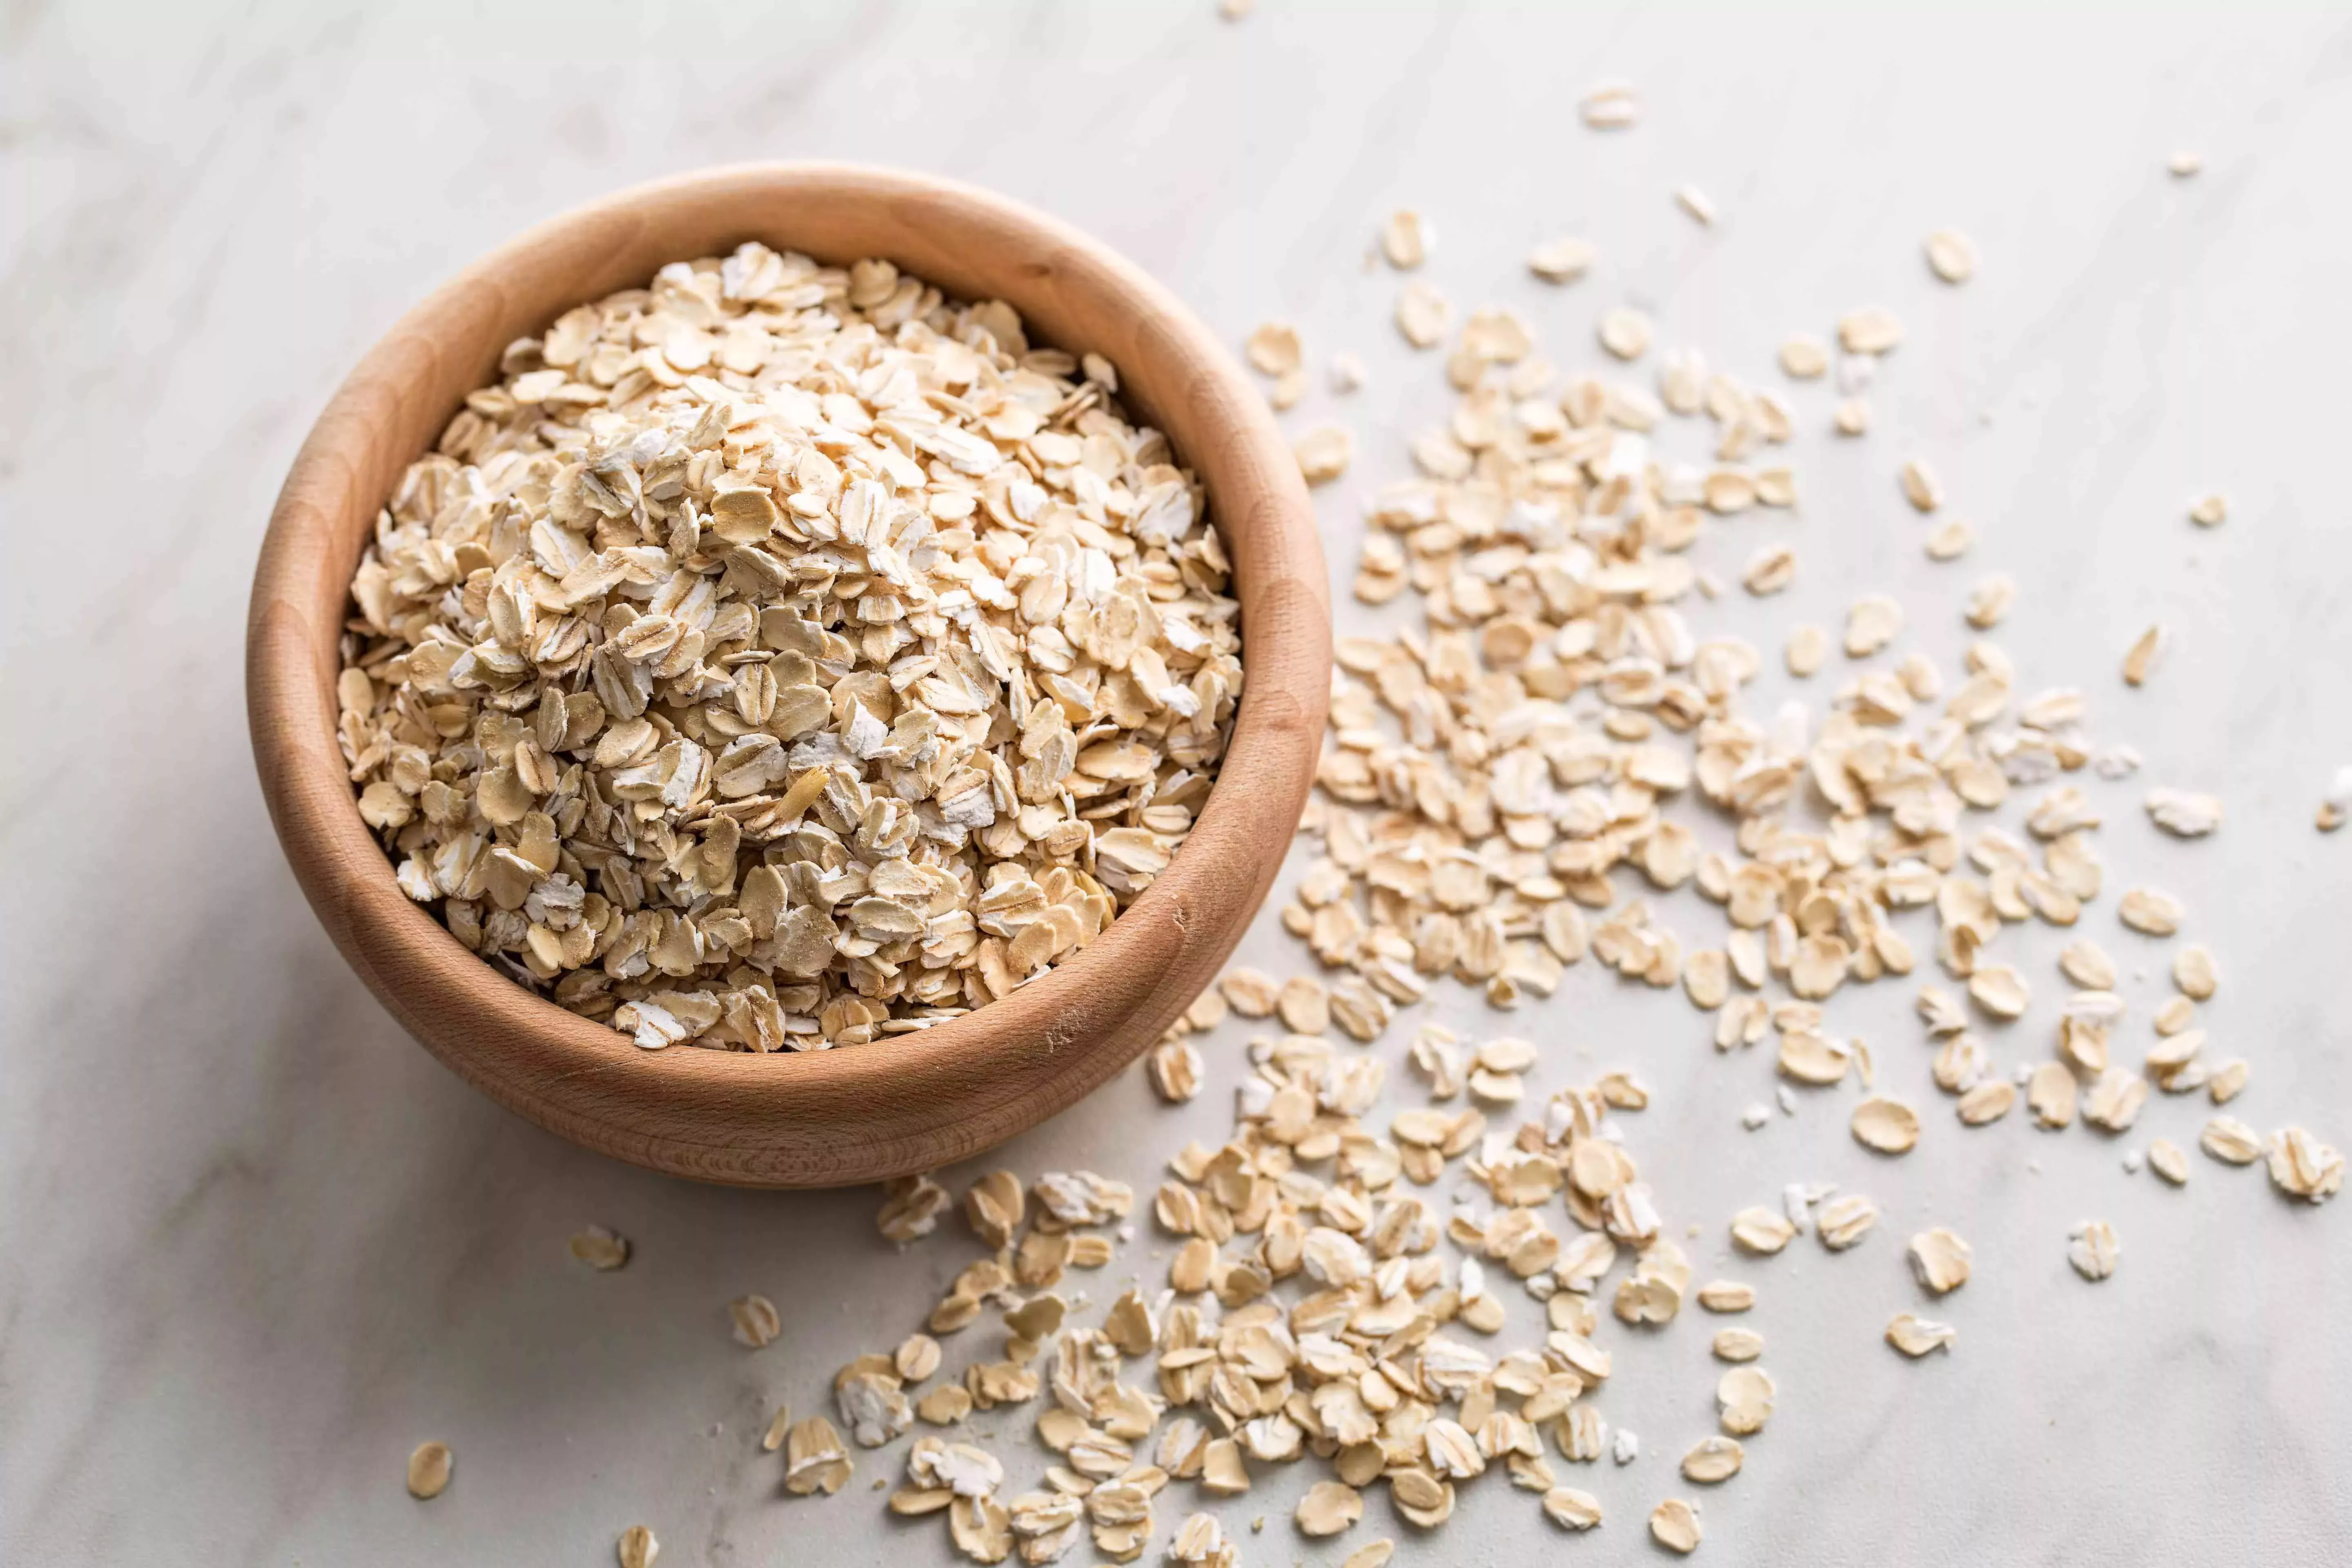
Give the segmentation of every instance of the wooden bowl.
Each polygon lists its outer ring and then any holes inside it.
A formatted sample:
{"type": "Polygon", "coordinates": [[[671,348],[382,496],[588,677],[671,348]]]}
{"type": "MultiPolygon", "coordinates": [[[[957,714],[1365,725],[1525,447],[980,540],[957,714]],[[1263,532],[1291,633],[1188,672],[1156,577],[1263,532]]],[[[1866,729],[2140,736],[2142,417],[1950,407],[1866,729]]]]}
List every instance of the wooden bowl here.
{"type": "Polygon", "coordinates": [[[1298,468],[1262,396],[1202,323],[1137,268],[1065,225],[981,190],[907,174],[843,165],[775,164],[724,168],[632,189],[533,228],[465,270],[401,320],[343,383],[301,447],[272,515],[256,574],[247,640],[248,718],[260,780],[278,837],[303,890],[343,956],[395,1017],[444,1063],[499,1103],[583,1146],[665,1172],[746,1186],[840,1185],[928,1170],[992,1146],[1077,1100],[1148,1047],[1214,976],[1263,900],[1295,829],[1318,753],[1328,691],[1329,607],[1315,521],[1298,468]],[[397,887],[392,864],[361,818],[336,739],[338,647],[356,560],[399,473],[434,443],[467,393],[490,380],[504,344],[541,330],[565,309],[646,281],[664,263],[724,252],[751,237],[838,264],[882,256],[960,298],[1006,300],[1046,342],[1105,354],[1120,373],[1122,401],[1165,432],[1206,485],[1242,605],[1244,691],[1220,778],[1172,866],[1082,952],[1001,1001],[934,1028],[833,1051],[759,1055],[687,1047],[651,1052],[520,987],[468,951],[397,887]]]}

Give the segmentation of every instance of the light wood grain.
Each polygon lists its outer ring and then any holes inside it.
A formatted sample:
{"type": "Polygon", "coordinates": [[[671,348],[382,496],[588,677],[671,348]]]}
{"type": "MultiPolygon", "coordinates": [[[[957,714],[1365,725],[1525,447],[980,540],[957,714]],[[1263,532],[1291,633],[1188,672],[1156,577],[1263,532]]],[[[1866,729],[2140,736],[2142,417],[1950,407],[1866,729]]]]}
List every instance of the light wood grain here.
{"type": "Polygon", "coordinates": [[[275,827],[303,890],[338,948],[386,1007],[437,1058],[499,1103],[586,1147],[673,1173],[751,1186],[828,1186],[930,1169],[990,1147],[1074,1102],[1135,1058],[1215,974],[1260,903],[1283,858],[1311,779],[1328,701],[1329,613],[1325,571],[1304,483],[1261,397],[1203,326],[1139,270],[1069,227],[976,189],[903,174],[836,164],[727,168],[633,189],[533,229],[457,276],[400,321],[350,375],[303,444],[275,509],[256,574],[247,629],[247,706],[255,756],[275,827]],[[666,262],[725,251],[751,237],[839,263],[881,256],[959,296],[1009,300],[1045,342],[1111,359],[1129,405],[1161,428],[1203,479],[1234,566],[1247,679],[1228,757],[1194,830],[1169,869],[1083,953],[1004,1000],[934,1029],[839,1051],[762,1056],[681,1048],[650,1054],[498,975],[397,888],[390,863],[360,818],[335,737],[334,681],[350,578],[374,517],[400,470],[432,443],[466,393],[490,378],[500,349],[573,305],[643,281],[666,262]]]}

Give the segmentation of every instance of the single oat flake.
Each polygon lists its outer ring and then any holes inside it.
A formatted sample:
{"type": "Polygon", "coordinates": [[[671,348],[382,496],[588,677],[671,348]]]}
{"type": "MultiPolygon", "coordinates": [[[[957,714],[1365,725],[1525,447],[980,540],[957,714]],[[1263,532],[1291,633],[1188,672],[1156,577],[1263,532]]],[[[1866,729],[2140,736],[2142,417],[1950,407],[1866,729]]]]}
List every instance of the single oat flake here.
{"type": "Polygon", "coordinates": [[[1907,1254],[1914,1275],[1923,1288],[1941,1296],[1965,1285],[1971,1273],[1971,1250],[1967,1242],[1951,1230],[1938,1226],[1912,1237],[1907,1254]]]}
{"type": "Polygon", "coordinates": [[[1607,81],[1590,89],[1581,101],[1581,115],[1586,124],[1593,129],[1614,130],[1632,126],[1637,118],[1638,105],[1633,89],[1629,84],[1607,81]]]}
{"type": "Polygon", "coordinates": [[[2068,1252],[2069,1262],[2086,1280],[2098,1281],[2107,1279],[2114,1273],[2120,1252],[2120,1244],[2112,1226],[2104,1220],[2084,1220],[2073,1232],[2068,1252]]]}
{"type": "Polygon", "coordinates": [[[1255,329],[1244,341],[1245,354],[1252,366],[1265,375],[1278,377],[1300,368],[1303,357],[1301,336],[1295,325],[1285,321],[1269,321],[1255,329]]]}
{"type": "Polygon", "coordinates": [[[1887,1342],[1908,1357],[1919,1359],[1939,1349],[1948,1349],[1956,1341],[1957,1331],[1951,1325],[1904,1312],[1894,1316],[1885,1331],[1887,1342]]]}
{"type": "Polygon", "coordinates": [[[1597,247],[1590,242],[1580,238],[1565,237],[1538,245],[1530,253],[1528,261],[1528,269],[1542,280],[1557,284],[1570,282],[1583,276],[1597,258],[1597,247]]]}
{"type": "Polygon", "coordinates": [[[1657,1504],[1649,1517],[1649,1527],[1654,1539],[1662,1546],[1678,1554],[1688,1555],[1696,1551],[1704,1537],[1695,1505],[1682,1499],[1668,1499],[1657,1504]]]}
{"type": "Polygon", "coordinates": [[[1346,427],[1326,424],[1309,430],[1296,442],[1295,452],[1303,476],[1309,485],[1321,485],[1336,479],[1344,473],[1353,457],[1353,436],[1346,427]]]}
{"type": "Polygon", "coordinates": [[[643,1525],[632,1525],[622,1532],[616,1542],[616,1556],[620,1568],[653,1568],[659,1554],[659,1543],[650,1529],[643,1525]]]}
{"type": "Polygon", "coordinates": [[[629,1259],[631,1249],[627,1239],[602,1226],[590,1225],[573,1235],[569,1241],[569,1250],[574,1258],[600,1271],[611,1271],[623,1268],[629,1259]]]}
{"type": "Polygon", "coordinates": [[[1926,241],[1925,251],[1931,268],[1942,281],[1957,285],[1967,282],[1974,274],[1978,262],[1975,246],[1966,236],[1956,230],[1943,229],[1932,233],[1926,241]]]}
{"type": "Polygon", "coordinates": [[[1382,226],[1381,232],[1381,249],[1390,265],[1400,269],[1410,269],[1420,267],[1426,258],[1433,237],[1418,212],[1402,208],[1391,214],[1382,226]]]}
{"type": "Polygon", "coordinates": [[[417,1446],[409,1457],[406,1468],[406,1487],[411,1495],[420,1500],[436,1498],[448,1485],[453,1470],[453,1455],[447,1444],[437,1441],[427,1441],[417,1446]]]}
{"type": "Polygon", "coordinates": [[[1855,1139],[1868,1147],[1885,1154],[1904,1154],[1916,1145],[1920,1132],[1920,1120],[1915,1109],[1900,1101],[1887,1097],[1873,1097],[1863,1101],[1853,1113],[1851,1130],[1855,1139]]]}

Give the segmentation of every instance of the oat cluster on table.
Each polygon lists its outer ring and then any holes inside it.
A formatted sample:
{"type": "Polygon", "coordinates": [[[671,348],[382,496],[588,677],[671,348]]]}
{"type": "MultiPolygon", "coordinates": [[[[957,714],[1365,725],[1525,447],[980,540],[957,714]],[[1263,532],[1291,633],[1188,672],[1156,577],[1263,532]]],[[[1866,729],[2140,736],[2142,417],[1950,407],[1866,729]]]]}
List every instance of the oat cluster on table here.
{"type": "Polygon", "coordinates": [[[578,308],[505,351],[499,381],[478,391],[395,488],[353,579],[339,731],[364,816],[397,862],[400,886],[505,973],[652,1048],[684,1043],[758,1051],[856,1044],[981,1007],[1085,945],[1170,864],[1213,784],[1242,686],[1236,603],[1201,487],[1160,433],[1125,416],[1110,364],[1034,344],[1002,301],[958,302],[879,259],[840,269],[749,242],[729,257],[668,265],[650,283],[578,308]]]}

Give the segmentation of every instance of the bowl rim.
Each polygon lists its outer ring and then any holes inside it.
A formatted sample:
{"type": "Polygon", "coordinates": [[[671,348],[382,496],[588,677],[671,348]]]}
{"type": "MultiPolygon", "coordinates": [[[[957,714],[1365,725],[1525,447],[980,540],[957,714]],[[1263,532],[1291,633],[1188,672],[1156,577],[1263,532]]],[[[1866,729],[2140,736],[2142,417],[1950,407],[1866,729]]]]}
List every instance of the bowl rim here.
{"type": "Polygon", "coordinates": [[[721,165],[626,188],[541,222],[477,259],[410,309],[364,355],[330,400],[298,453],[270,518],[254,577],[247,644],[248,722],[261,787],[291,869],[338,949],[391,1013],[436,1057],[497,1101],[570,1140],[641,1165],[705,1180],[759,1186],[841,1185],[929,1170],[1004,1141],[1079,1099],[1141,1054],[1215,975],[1279,870],[1319,756],[1329,677],[1329,595],[1311,503],[1266,402],[1213,334],[1161,286],[1105,245],[1024,205],[953,180],[848,163],[721,165]],[[393,864],[362,820],[337,741],[335,686],[352,570],[398,470],[434,445],[467,392],[486,383],[518,320],[535,332],[567,308],[645,281],[662,262],[725,252],[724,234],[799,249],[832,264],[883,254],[955,297],[1006,299],[1045,342],[1110,358],[1130,412],[1161,429],[1206,489],[1243,605],[1244,687],[1225,760],[1190,837],[1163,874],[1077,955],[982,1009],[930,1028],[853,1047],[763,1055],[681,1047],[649,1052],[500,974],[397,888],[393,864]]]}

